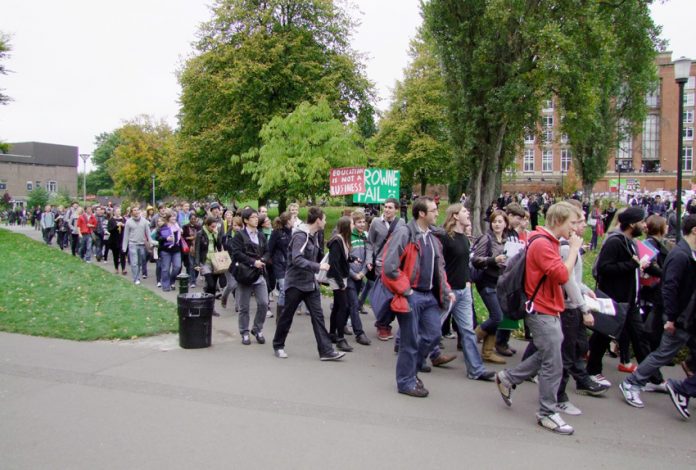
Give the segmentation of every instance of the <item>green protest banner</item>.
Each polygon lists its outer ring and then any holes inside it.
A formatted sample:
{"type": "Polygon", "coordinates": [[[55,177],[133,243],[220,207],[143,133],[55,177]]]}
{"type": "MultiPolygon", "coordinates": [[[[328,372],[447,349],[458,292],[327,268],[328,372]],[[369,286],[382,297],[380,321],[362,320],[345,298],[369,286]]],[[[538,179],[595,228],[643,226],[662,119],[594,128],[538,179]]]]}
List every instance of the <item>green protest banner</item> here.
{"type": "Polygon", "coordinates": [[[391,197],[399,199],[400,185],[400,171],[396,170],[382,169],[368,169],[365,169],[365,180],[364,178],[365,189],[365,193],[357,193],[353,195],[353,202],[362,204],[383,203],[386,199],[391,197]]]}

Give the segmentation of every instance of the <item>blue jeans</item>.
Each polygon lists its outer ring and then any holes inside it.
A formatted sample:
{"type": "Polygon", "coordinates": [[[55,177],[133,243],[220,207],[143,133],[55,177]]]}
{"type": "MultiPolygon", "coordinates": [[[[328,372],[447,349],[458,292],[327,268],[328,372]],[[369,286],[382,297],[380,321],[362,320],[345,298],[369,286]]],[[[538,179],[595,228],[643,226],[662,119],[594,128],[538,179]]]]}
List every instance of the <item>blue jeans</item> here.
{"type": "Polygon", "coordinates": [[[80,258],[86,261],[91,261],[92,245],[92,238],[90,234],[80,236],[79,243],[79,252],[80,258]]]}
{"type": "Polygon", "coordinates": [[[348,279],[347,289],[349,316],[354,333],[356,337],[364,333],[359,311],[359,300],[358,295],[363,285],[363,281],[356,281],[352,279],[348,279]]]}
{"type": "Polygon", "coordinates": [[[170,290],[172,286],[172,281],[176,279],[181,270],[181,252],[175,252],[172,253],[164,251],[160,252],[161,276],[162,288],[166,291],[170,290]]]}
{"type": "Polygon", "coordinates": [[[363,286],[362,291],[359,292],[359,298],[358,303],[359,311],[363,306],[371,290],[374,285],[375,281],[367,279],[364,285],[363,286]]]}
{"type": "Polygon", "coordinates": [[[400,330],[400,341],[396,369],[396,378],[398,390],[403,391],[413,390],[416,386],[416,374],[419,368],[424,362],[428,355],[439,342],[441,333],[440,318],[440,308],[437,301],[432,293],[425,293],[414,291],[407,299],[412,312],[406,313],[400,313],[396,315],[400,330]]]}
{"type": "Polygon", "coordinates": [[[144,245],[139,245],[129,244],[128,251],[129,258],[129,262],[131,266],[131,270],[132,278],[134,282],[140,280],[141,272],[141,267],[143,263],[143,260],[147,260],[147,255],[146,250],[144,245]]]}
{"type": "Polygon", "coordinates": [[[280,306],[284,306],[285,304],[285,282],[284,278],[276,278],[276,283],[278,292],[277,305],[280,306]]]}
{"type": "Polygon", "coordinates": [[[500,306],[495,287],[485,287],[479,288],[477,287],[480,295],[489,313],[489,318],[481,324],[481,329],[485,331],[490,335],[495,334],[497,330],[498,325],[502,320],[503,316],[503,312],[500,306]]]}
{"type": "Polygon", "coordinates": [[[473,301],[471,287],[466,287],[465,289],[457,290],[453,290],[456,297],[451,313],[459,330],[465,363],[467,368],[467,376],[472,379],[477,378],[486,371],[484,366],[477,346],[477,342],[473,327],[473,301]]]}
{"type": "Polygon", "coordinates": [[[643,386],[647,384],[651,377],[659,371],[661,367],[668,365],[686,344],[692,352],[696,349],[696,338],[683,329],[676,329],[674,334],[663,333],[659,347],[648,355],[638,366],[636,370],[625,379],[629,384],[643,386]]]}

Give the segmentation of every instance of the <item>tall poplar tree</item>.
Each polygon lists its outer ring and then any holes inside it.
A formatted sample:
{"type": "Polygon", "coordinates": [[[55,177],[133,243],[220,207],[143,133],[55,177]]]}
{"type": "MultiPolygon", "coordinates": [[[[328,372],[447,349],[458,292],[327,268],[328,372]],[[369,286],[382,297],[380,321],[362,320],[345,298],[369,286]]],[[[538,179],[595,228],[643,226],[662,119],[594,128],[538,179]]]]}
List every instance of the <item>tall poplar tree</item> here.
{"type": "Polygon", "coordinates": [[[179,181],[177,192],[197,197],[212,193],[233,194],[244,189],[254,195],[257,188],[253,180],[242,173],[242,166],[251,162],[240,157],[255,155],[250,149],[260,147],[259,131],[274,117],[288,115],[303,101],[314,102],[325,97],[334,116],[342,122],[355,117],[359,109],[369,102],[371,85],[365,77],[359,56],[349,47],[349,37],[354,25],[346,13],[331,0],[217,0],[212,7],[213,18],[201,26],[196,47],[196,55],[188,60],[178,76],[182,89],[177,161],[168,177],[173,181],[179,181]]]}

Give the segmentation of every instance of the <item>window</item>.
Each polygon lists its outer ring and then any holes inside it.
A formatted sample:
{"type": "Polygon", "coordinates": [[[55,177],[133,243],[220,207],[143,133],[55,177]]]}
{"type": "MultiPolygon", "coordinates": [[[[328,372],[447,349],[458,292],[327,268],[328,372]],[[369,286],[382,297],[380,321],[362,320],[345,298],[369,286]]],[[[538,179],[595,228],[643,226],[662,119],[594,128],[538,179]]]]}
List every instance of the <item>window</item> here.
{"type": "Polygon", "coordinates": [[[548,99],[544,100],[543,105],[543,111],[549,112],[547,111],[552,111],[554,106],[553,99],[551,98],[552,99],[548,99]]]}
{"type": "Polygon", "coordinates": [[[27,191],[32,191],[33,189],[33,183],[32,181],[28,181],[26,184],[27,191]]]}
{"type": "Polygon", "coordinates": [[[684,146],[682,154],[682,170],[690,172],[693,171],[693,146],[684,146]]]}
{"type": "Polygon", "coordinates": [[[553,130],[551,129],[545,129],[543,133],[543,140],[545,144],[550,144],[553,140],[553,130]]]}
{"type": "Polygon", "coordinates": [[[53,193],[57,192],[57,182],[55,181],[49,181],[47,184],[47,188],[48,192],[53,193]]]}
{"type": "Polygon", "coordinates": [[[542,152],[542,172],[553,172],[553,153],[551,149],[544,149],[542,152]]]}
{"type": "Polygon", "coordinates": [[[643,139],[642,146],[643,160],[659,160],[659,116],[655,115],[648,115],[643,126],[643,139]]]}
{"type": "Polygon", "coordinates": [[[694,122],[694,114],[693,110],[688,110],[683,112],[683,121],[686,125],[687,122],[689,124],[694,122]]]}
{"type": "Polygon", "coordinates": [[[633,157],[632,150],[633,139],[631,135],[619,142],[619,145],[617,151],[617,160],[632,160],[633,157]]]}
{"type": "Polygon", "coordinates": [[[564,144],[568,144],[569,140],[568,138],[568,134],[564,133],[562,133],[561,136],[561,143],[564,144]]]}
{"type": "Polygon", "coordinates": [[[691,75],[688,79],[686,84],[685,85],[685,89],[690,90],[696,88],[696,77],[692,76],[691,75]]]}
{"type": "Polygon", "coordinates": [[[36,188],[40,188],[41,186],[41,182],[40,180],[36,180],[35,183],[34,187],[36,188]]]}
{"type": "Polygon", "coordinates": [[[656,87],[654,91],[649,91],[646,95],[646,105],[649,107],[658,107],[659,105],[659,87],[656,87]]]}
{"type": "Polygon", "coordinates": [[[0,180],[0,190],[6,190],[7,188],[7,182],[4,180],[0,180]]]}
{"type": "Polygon", "coordinates": [[[690,93],[685,93],[684,96],[684,105],[687,106],[694,106],[694,93],[692,92],[690,93]]]}
{"type": "Polygon", "coordinates": [[[571,162],[571,153],[570,149],[562,149],[561,152],[561,172],[568,172],[570,168],[571,162]]]}
{"type": "Polygon", "coordinates": [[[693,140],[693,131],[694,131],[693,127],[684,127],[683,130],[683,139],[686,140],[693,140]]]}
{"type": "Polygon", "coordinates": [[[525,134],[524,139],[524,143],[527,144],[534,144],[535,140],[535,138],[534,134],[525,134]]]}
{"type": "Polygon", "coordinates": [[[524,154],[523,167],[523,171],[526,172],[533,172],[534,170],[534,149],[525,149],[524,154]]]}
{"type": "Polygon", "coordinates": [[[542,119],[542,126],[545,128],[553,128],[553,116],[543,116],[542,119]]]}

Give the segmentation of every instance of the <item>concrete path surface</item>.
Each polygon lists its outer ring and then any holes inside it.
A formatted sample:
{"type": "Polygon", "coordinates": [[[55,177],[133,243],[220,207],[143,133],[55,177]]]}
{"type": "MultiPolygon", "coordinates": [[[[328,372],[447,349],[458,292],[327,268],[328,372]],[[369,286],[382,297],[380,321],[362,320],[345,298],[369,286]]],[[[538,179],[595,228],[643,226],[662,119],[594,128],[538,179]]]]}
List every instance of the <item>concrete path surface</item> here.
{"type": "MultiPolygon", "coordinates": [[[[179,348],[176,335],[117,342],[77,342],[0,333],[0,469],[182,469],[203,468],[288,469],[553,468],[694,468],[696,464],[696,423],[681,421],[667,395],[643,393],[646,408],[638,410],[624,403],[616,386],[624,376],[616,371],[617,359],[605,358],[605,373],[615,386],[602,398],[571,395],[571,399],[584,413],[566,420],[577,429],[572,437],[556,436],[536,425],[537,389],[533,383],[522,384],[513,394],[513,407],[505,407],[494,384],[467,380],[462,356],[448,367],[435,368],[431,374],[419,374],[432,394],[424,400],[395,393],[393,342],[378,342],[373,328],[366,328],[373,342],[368,348],[352,343],[356,349],[340,362],[320,363],[307,315],[296,316],[287,344],[288,360],[274,358],[271,344],[242,346],[231,307],[214,321],[213,347],[188,351],[179,348]]],[[[682,377],[681,369],[665,368],[666,377],[682,377]]],[[[456,351],[454,340],[444,340],[446,354],[456,351]]],[[[266,337],[271,338],[276,324],[272,318],[267,323],[266,337]]],[[[367,327],[373,319],[363,316],[367,327]]],[[[514,343],[520,351],[526,343],[514,343]]]]}

